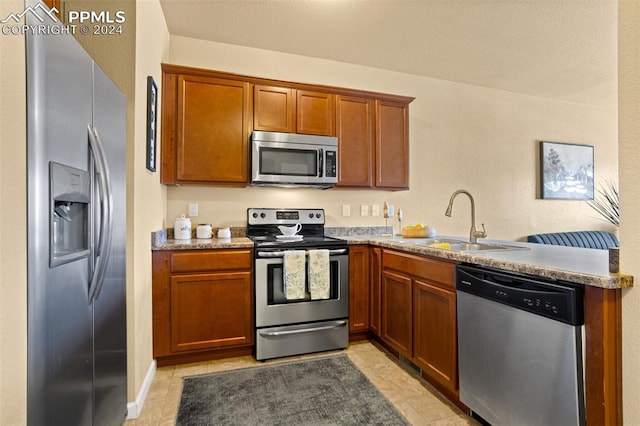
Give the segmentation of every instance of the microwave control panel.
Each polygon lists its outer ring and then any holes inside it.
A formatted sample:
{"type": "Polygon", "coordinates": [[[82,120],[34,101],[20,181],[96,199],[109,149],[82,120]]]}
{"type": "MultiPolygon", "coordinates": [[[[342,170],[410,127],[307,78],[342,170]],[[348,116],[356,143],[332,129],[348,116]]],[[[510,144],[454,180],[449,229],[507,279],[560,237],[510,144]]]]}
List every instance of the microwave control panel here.
{"type": "Polygon", "coordinates": [[[326,151],[326,177],[337,177],[337,152],[335,151],[326,151]]]}

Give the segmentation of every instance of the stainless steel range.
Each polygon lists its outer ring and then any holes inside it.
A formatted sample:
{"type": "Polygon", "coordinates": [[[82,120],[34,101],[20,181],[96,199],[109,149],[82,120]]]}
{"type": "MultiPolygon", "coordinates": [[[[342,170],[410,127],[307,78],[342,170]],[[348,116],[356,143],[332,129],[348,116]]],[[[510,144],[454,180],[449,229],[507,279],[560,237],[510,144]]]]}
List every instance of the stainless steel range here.
{"type": "Polygon", "coordinates": [[[255,358],[260,360],[300,354],[345,348],[348,344],[348,246],[346,241],[324,236],[324,209],[263,209],[250,208],[247,212],[247,235],[255,242],[255,283],[256,335],[255,358]],[[301,224],[299,232],[292,236],[283,235],[280,227],[293,227],[301,224]]]}

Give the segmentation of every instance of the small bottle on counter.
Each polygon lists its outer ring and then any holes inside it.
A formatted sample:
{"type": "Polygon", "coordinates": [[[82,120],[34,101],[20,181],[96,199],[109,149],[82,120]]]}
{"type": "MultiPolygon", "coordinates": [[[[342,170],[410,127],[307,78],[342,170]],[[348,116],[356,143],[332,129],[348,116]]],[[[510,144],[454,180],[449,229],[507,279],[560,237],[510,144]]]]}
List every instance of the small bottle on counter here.
{"type": "Polygon", "coordinates": [[[185,217],[182,213],[181,217],[176,219],[174,223],[174,239],[179,240],[184,240],[191,239],[191,223],[190,218],[185,217]]]}
{"type": "Polygon", "coordinates": [[[196,229],[196,237],[199,239],[210,239],[212,235],[212,225],[208,224],[199,224],[196,229]]]}
{"type": "Polygon", "coordinates": [[[219,228],[217,232],[217,238],[220,239],[230,239],[231,237],[231,232],[229,227],[222,227],[224,228],[219,228]]]}

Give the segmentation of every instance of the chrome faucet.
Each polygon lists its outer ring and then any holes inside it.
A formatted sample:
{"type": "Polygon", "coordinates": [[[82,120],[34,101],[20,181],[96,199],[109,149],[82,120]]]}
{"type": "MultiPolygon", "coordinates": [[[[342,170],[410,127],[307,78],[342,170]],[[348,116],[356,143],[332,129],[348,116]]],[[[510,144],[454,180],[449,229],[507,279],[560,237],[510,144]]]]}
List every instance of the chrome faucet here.
{"type": "Polygon", "coordinates": [[[456,190],[452,195],[444,216],[451,217],[452,209],[454,200],[457,195],[463,193],[469,197],[471,205],[471,218],[470,241],[472,243],[477,243],[477,238],[484,238],[487,236],[485,228],[483,222],[482,226],[483,230],[482,231],[476,230],[475,223],[475,205],[474,200],[472,196],[468,191],[464,190],[456,190]]]}

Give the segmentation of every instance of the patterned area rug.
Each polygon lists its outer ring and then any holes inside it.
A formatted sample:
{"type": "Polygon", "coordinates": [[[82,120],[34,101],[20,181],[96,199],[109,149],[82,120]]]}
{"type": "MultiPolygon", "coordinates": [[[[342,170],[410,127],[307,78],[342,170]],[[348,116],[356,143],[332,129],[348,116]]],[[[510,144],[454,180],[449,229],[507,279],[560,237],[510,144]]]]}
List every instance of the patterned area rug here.
{"type": "Polygon", "coordinates": [[[195,376],[185,378],[176,424],[182,426],[207,425],[405,425],[409,424],[399,412],[349,359],[346,354],[339,355],[195,376]]]}

